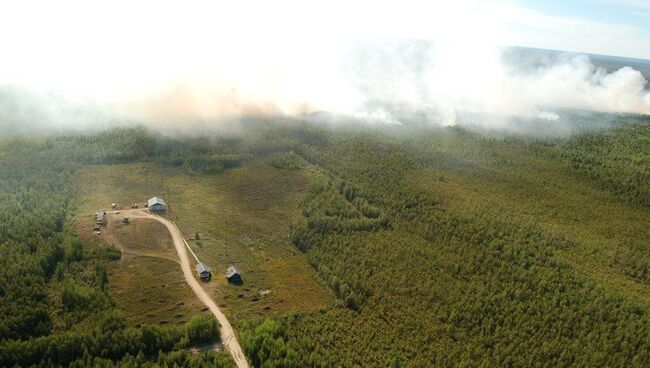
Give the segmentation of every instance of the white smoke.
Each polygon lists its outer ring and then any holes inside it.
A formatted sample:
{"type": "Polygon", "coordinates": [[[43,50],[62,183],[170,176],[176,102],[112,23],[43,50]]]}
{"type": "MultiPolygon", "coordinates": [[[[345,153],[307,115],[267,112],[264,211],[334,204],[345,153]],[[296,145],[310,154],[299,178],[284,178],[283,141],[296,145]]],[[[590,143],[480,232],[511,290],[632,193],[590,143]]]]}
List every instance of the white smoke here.
{"type": "Polygon", "coordinates": [[[439,125],[454,125],[464,113],[481,114],[492,117],[481,120],[482,126],[498,128],[507,126],[507,116],[555,121],[560,119],[557,109],[575,109],[605,112],[650,114],[650,94],[646,88],[647,82],[640,72],[629,67],[623,67],[610,73],[603,68],[595,66],[586,55],[559,54],[533,67],[503,57],[504,49],[499,47],[478,47],[474,45],[436,44],[431,42],[404,40],[368,40],[361,42],[347,43],[321,50],[327,54],[320,55],[314,47],[308,55],[291,55],[292,62],[283,65],[284,56],[274,63],[271,74],[254,73],[254,78],[238,79],[234,71],[226,83],[205,75],[194,80],[180,81],[171,88],[154,91],[148,98],[134,96],[127,107],[117,108],[126,116],[134,116],[138,119],[174,124],[191,120],[206,120],[243,115],[282,115],[295,116],[320,112],[336,117],[335,121],[344,122],[346,118],[376,124],[424,123],[439,125]]]}
{"type": "Polygon", "coordinates": [[[497,20],[508,13],[477,0],[464,0],[429,9],[417,2],[390,4],[371,2],[307,5],[302,2],[285,1],[248,4],[200,1],[173,4],[116,2],[111,8],[90,2],[69,0],[28,5],[0,5],[0,39],[5,57],[0,58],[0,93],[0,126],[19,125],[22,118],[31,125],[53,127],[105,127],[107,120],[149,124],[155,127],[174,127],[192,124],[206,127],[250,115],[310,116],[340,122],[351,120],[380,124],[410,123],[452,125],[468,114],[488,116],[473,123],[496,128],[508,126],[508,117],[561,121],[560,108],[650,114],[650,97],[643,74],[626,66],[610,73],[594,65],[587,56],[567,55],[545,59],[531,67],[526,62],[504,58],[504,49],[497,45],[509,39],[497,20]],[[28,96],[58,96],[33,99],[28,96]]]}
{"type": "MultiPolygon", "coordinates": [[[[576,109],[606,112],[650,114],[650,94],[646,87],[647,82],[640,72],[629,67],[623,67],[610,73],[601,67],[596,67],[586,55],[554,54],[552,58],[541,60],[534,66],[531,61],[508,60],[503,54],[509,50],[502,48],[477,48],[461,45],[438,45],[420,42],[380,42],[354,46],[354,66],[347,69],[350,79],[363,98],[363,105],[356,108],[382,111],[392,120],[419,118],[429,119],[431,123],[452,124],[456,122],[458,114],[467,112],[496,116],[506,116],[537,118],[545,120],[557,120],[561,117],[553,109],[576,109]]],[[[494,123],[494,119],[485,119],[482,124],[489,125],[494,123]]]]}

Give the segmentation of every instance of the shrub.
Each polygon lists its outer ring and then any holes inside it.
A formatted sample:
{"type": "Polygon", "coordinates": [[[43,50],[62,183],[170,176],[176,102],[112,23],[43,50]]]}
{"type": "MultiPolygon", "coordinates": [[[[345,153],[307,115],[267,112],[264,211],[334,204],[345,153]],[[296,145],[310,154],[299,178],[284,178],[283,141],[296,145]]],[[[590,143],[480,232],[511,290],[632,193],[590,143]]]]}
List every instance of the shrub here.
{"type": "Polygon", "coordinates": [[[206,343],[220,340],[218,328],[218,324],[215,318],[211,315],[206,314],[202,314],[192,317],[186,324],[187,335],[189,339],[190,343],[196,344],[201,343],[206,343]]]}

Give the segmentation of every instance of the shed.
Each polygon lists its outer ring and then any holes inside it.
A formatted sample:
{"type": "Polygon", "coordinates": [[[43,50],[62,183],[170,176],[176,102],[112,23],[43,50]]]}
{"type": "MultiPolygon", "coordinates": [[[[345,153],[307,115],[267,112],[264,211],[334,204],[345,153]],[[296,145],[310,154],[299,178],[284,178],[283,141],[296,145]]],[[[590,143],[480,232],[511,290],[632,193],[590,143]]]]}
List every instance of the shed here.
{"type": "Polygon", "coordinates": [[[95,223],[98,224],[103,224],[105,220],[105,212],[103,211],[99,211],[95,213],[95,223]]]}
{"type": "Polygon", "coordinates": [[[242,282],[241,274],[237,267],[233,266],[235,265],[231,265],[227,268],[226,273],[226,277],[228,281],[234,283],[238,283],[242,282]]]}
{"type": "Polygon", "coordinates": [[[200,261],[196,266],[196,270],[198,275],[201,280],[205,281],[209,281],[211,277],[211,270],[202,263],[200,261]]]}
{"type": "Polygon", "coordinates": [[[166,205],[163,199],[159,197],[153,197],[148,200],[147,204],[150,211],[165,211],[166,209],[166,205]]]}

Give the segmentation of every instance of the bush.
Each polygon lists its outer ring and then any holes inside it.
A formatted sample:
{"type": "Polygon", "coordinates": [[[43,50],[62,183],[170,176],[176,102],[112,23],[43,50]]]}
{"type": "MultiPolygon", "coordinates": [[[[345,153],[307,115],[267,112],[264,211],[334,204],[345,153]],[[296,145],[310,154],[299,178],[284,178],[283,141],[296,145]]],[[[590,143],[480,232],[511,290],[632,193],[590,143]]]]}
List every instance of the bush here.
{"type": "Polygon", "coordinates": [[[218,328],[219,328],[217,321],[212,315],[202,314],[192,317],[186,324],[187,335],[189,339],[190,343],[194,344],[214,342],[220,339],[218,328]]]}
{"type": "Polygon", "coordinates": [[[253,367],[276,368],[289,368],[301,366],[297,353],[285,344],[284,328],[278,321],[270,319],[267,319],[243,326],[241,333],[241,339],[243,347],[253,367]]]}

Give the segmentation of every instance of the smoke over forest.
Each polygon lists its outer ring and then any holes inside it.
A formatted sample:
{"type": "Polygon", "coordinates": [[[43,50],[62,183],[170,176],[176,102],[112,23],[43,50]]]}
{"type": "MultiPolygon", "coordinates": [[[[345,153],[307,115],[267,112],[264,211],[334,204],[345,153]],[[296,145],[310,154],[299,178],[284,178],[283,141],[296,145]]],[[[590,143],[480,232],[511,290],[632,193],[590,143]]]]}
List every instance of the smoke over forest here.
{"type": "MultiPolygon", "coordinates": [[[[328,62],[313,55],[299,59],[303,65],[294,69],[295,62],[287,62],[285,71],[279,67],[251,66],[251,76],[243,76],[241,68],[220,70],[195,77],[175,80],[137,94],[115,98],[76,98],[58,94],[55,90],[41,91],[7,83],[0,87],[0,131],[30,132],[35,128],[47,131],[70,130],[96,130],[118,125],[144,124],[156,129],[200,128],[215,131],[234,125],[242,117],[294,117],[345,124],[353,121],[370,124],[474,125],[484,128],[519,128],[523,126],[545,124],[561,127],[561,111],[568,109],[602,112],[650,114],[650,95],[645,77],[640,71],[624,66],[609,70],[594,64],[587,55],[552,52],[537,54],[532,50],[515,50],[507,48],[479,48],[438,45],[423,41],[376,40],[367,42],[348,43],[336,53],[328,51],[328,62]],[[319,59],[317,64],[304,59],[319,59]],[[219,78],[220,73],[230,79],[219,78]]],[[[258,63],[266,62],[261,54],[258,63]]]]}
{"type": "MultiPolygon", "coordinates": [[[[230,130],[243,117],[284,117],[347,124],[353,121],[374,125],[414,124],[432,126],[463,124],[489,129],[545,124],[561,127],[563,111],[570,110],[641,114],[650,114],[650,96],[647,86],[650,61],[612,58],[604,62],[595,55],[502,46],[518,44],[516,22],[557,22],[508,4],[467,0],[429,8],[417,3],[397,4],[374,3],[309,5],[284,0],[277,4],[214,4],[197,1],[183,7],[171,4],[120,4],[110,7],[84,2],[67,1],[60,4],[40,4],[36,13],[29,4],[6,6],[0,17],[0,38],[5,56],[0,61],[0,132],[80,130],[99,130],[113,126],[140,124],[160,130],[195,129],[217,131],[230,130]],[[359,18],[372,6],[374,17],[359,18]]],[[[625,41],[630,34],[613,34],[629,54],[644,57],[643,48],[625,41]]],[[[586,31],[602,32],[589,22],[580,24],[586,31]]],[[[603,49],[585,44],[582,51],[603,49]]],[[[605,42],[609,36],[605,34],[592,40],[605,42]]],[[[626,29],[613,28],[611,32],[630,32],[626,29]]]]}

